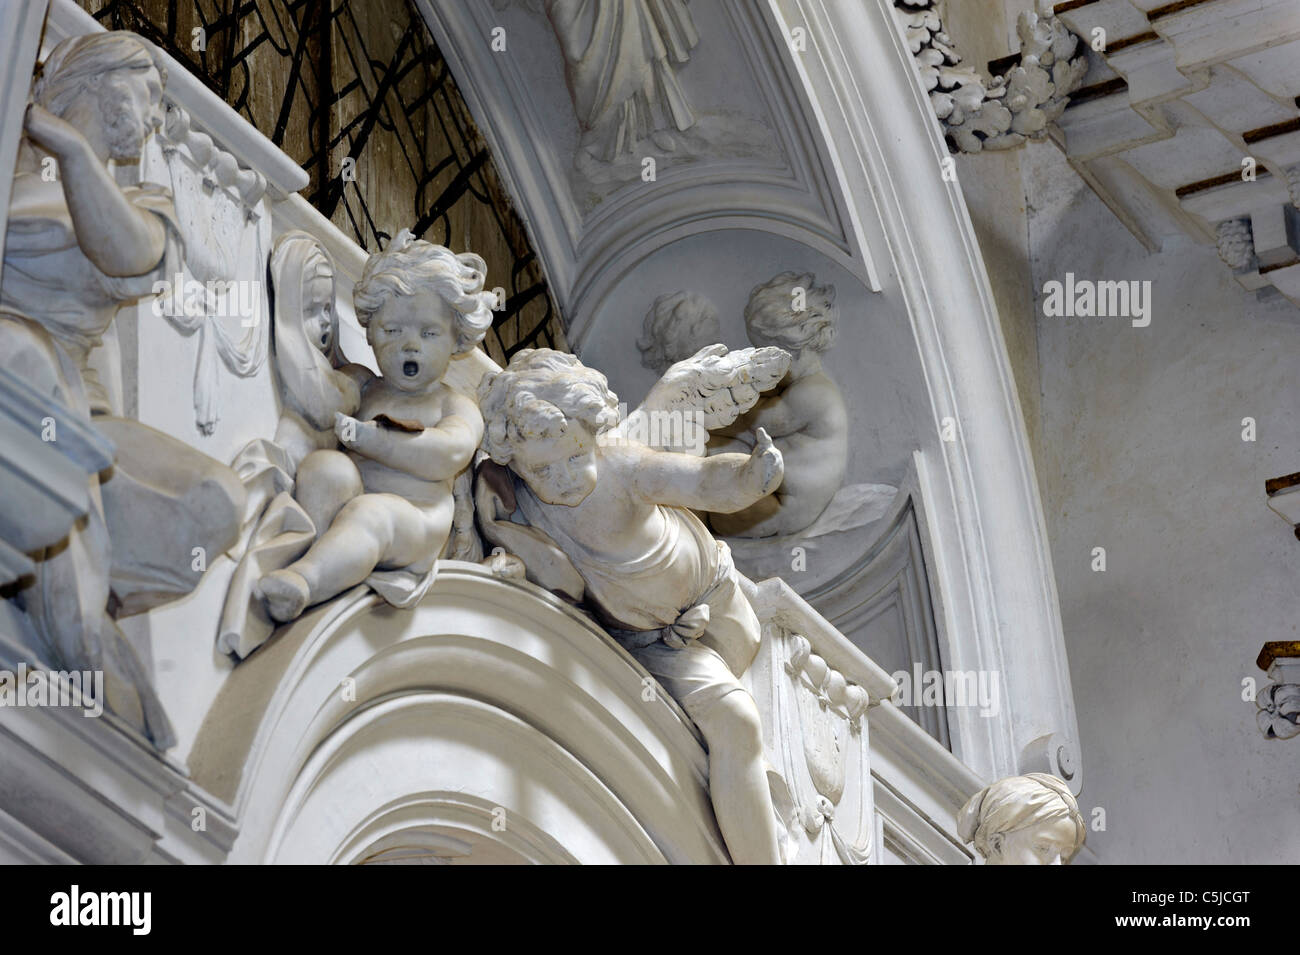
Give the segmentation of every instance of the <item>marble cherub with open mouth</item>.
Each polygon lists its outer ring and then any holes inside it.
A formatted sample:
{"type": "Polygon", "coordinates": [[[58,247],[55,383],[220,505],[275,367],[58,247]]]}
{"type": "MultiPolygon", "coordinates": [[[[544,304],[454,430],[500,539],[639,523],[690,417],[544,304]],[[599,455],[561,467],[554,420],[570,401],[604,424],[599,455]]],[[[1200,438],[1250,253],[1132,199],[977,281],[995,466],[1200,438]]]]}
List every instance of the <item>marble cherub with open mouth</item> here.
{"type": "Polygon", "coordinates": [[[302,558],[261,578],[259,588],[271,617],[282,622],[296,618],[303,610],[385,572],[398,572],[412,581],[403,597],[423,593],[431,580],[435,564],[447,541],[454,515],[453,481],[469,464],[482,437],[483,423],[475,401],[441,381],[454,357],[472,351],[491,325],[493,296],[483,291],[486,265],[476,254],[460,254],[415,238],[405,229],[384,251],[371,256],[353,293],[356,311],[382,374],[376,376],[360,366],[348,366],[362,393],[357,415],[335,414],[335,431],[345,450],[317,450],[304,458],[297,475],[295,497],[322,532],[302,558]]]}

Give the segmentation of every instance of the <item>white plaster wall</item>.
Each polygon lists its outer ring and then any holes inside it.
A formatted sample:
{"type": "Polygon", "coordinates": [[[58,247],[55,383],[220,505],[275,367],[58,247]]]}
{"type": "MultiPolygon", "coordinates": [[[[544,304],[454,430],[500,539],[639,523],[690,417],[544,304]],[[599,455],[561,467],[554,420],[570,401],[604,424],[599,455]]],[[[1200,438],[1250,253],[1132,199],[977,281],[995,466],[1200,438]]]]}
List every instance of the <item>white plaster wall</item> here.
{"type": "Polygon", "coordinates": [[[1262,303],[1236,285],[1212,248],[1184,246],[1149,255],[1067,165],[1057,149],[1030,146],[1022,158],[1028,206],[1030,265],[1034,288],[1071,270],[1081,279],[1152,279],[1155,311],[1149,328],[1133,328],[1127,319],[1046,318],[1038,311],[1037,349],[1043,393],[1039,466],[1087,775],[1080,807],[1105,809],[1107,829],[1087,836],[1104,863],[1294,863],[1300,860],[1300,748],[1293,742],[1266,741],[1255,727],[1255,704],[1242,700],[1242,679],[1267,682],[1253,662],[1264,640],[1295,639],[1299,617],[1300,543],[1264,503],[1264,480],[1300,469],[1299,310],[1282,299],[1262,303]],[[1242,418],[1258,422],[1258,441],[1242,442],[1242,418]],[[1106,548],[1107,570],[1092,572],[1092,548],[1106,548]]]}

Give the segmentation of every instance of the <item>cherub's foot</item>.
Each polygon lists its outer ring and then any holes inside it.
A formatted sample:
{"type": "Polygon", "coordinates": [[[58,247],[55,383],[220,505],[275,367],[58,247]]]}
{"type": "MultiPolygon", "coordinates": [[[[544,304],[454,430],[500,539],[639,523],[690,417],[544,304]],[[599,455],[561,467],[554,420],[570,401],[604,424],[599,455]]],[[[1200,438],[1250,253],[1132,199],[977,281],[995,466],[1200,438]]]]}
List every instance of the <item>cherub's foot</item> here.
{"type": "Polygon", "coordinates": [[[286,568],[265,575],[260,579],[257,590],[265,601],[270,616],[277,621],[284,622],[296,619],[306,607],[310,599],[310,588],[308,582],[299,574],[286,568]]]}

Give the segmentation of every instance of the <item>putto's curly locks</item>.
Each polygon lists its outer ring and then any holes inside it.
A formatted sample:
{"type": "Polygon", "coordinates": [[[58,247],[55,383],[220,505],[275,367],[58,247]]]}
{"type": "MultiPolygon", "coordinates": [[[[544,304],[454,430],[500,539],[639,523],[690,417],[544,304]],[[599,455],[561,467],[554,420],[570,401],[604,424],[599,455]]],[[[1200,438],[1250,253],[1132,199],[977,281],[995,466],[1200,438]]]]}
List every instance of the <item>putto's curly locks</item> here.
{"type": "Polygon", "coordinates": [[[619,417],[617,396],[609,389],[606,377],[597,370],[586,367],[573,355],[548,349],[525,349],[516,354],[503,371],[483,378],[478,391],[480,409],[486,424],[482,447],[497,464],[506,465],[512,460],[515,448],[520,442],[556,436],[571,421],[581,422],[595,435],[617,424],[619,417]]]}
{"type": "Polygon", "coordinates": [[[833,285],[816,286],[814,274],[786,271],[757,286],[751,292],[743,314],[751,344],[758,346],[775,346],[797,352],[807,349],[820,353],[828,350],[835,338],[838,313],[835,303],[835,290],[833,285]],[[804,309],[796,312],[794,303],[796,289],[803,289],[804,309]]]}
{"type": "Polygon", "coordinates": [[[694,354],[702,345],[711,344],[719,337],[719,319],[717,309],[710,300],[696,293],[685,291],[678,291],[657,297],[643,319],[643,334],[636,344],[641,353],[643,366],[662,375],[671,365],[694,354]],[[701,327],[707,328],[708,341],[695,342],[695,330],[701,327]]]}
{"type": "Polygon", "coordinates": [[[403,229],[383,251],[370,255],[353,292],[356,315],[360,325],[368,328],[371,319],[390,297],[416,294],[423,289],[433,291],[451,305],[456,314],[456,355],[468,352],[481,342],[492,323],[493,293],[483,291],[486,278],[486,262],[474,253],[455,254],[448,248],[415,238],[409,230],[403,229]]]}

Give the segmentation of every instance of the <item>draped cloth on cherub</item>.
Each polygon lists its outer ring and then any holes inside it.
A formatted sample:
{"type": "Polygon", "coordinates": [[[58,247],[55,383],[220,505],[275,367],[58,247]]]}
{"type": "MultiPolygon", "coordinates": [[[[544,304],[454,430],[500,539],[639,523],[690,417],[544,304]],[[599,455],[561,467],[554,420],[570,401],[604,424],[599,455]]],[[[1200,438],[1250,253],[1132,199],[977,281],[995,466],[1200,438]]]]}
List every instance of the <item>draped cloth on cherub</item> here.
{"type": "Polygon", "coordinates": [[[702,522],[688,509],[661,506],[663,534],[647,552],[635,560],[615,563],[570,536],[560,525],[549,519],[548,510],[512,471],[518,508],[530,526],[546,532],[584,580],[589,598],[616,639],[629,649],[640,648],[662,639],[669,647],[679,648],[703,635],[710,622],[709,598],[735,574],[728,544],[714,539],[702,522]],[[684,576],[689,582],[686,607],[665,598],[663,588],[652,583],[670,571],[676,576],[684,576]]]}
{"type": "Polygon", "coordinates": [[[541,503],[522,480],[512,473],[517,507],[530,526],[545,533],[573,566],[586,585],[587,597],[611,636],[654,676],[696,722],[715,704],[730,693],[744,690],[738,676],[746,670],[758,645],[759,623],[743,592],[726,543],[715,540],[702,523],[688,508],[660,506],[663,530],[659,539],[642,556],[630,561],[613,561],[574,539],[548,515],[552,508],[541,503]]]}
{"type": "Polygon", "coordinates": [[[701,608],[707,596],[733,569],[727,544],[714,539],[699,519],[685,509],[660,507],[663,516],[661,537],[645,554],[632,561],[615,563],[570,536],[559,524],[549,519],[548,510],[521,479],[514,475],[516,499],[520,510],[530,525],[547,533],[583,578],[590,598],[608,622],[618,630],[641,635],[635,642],[648,643],[660,638],[692,639],[702,635],[709,613],[691,613],[701,608]],[[641,586],[641,582],[664,575],[671,566],[675,574],[685,573],[692,582],[690,606],[684,608],[663,598],[662,588],[641,586]]]}
{"type": "MultiPolygon", "coordinates": [[[[250,500],[261,498],[261,512],[251,511],[248,520],[254,524],[227,591],[218,632],[218,650],[244,658],[268,640],[276,626],[254,589],[263,575],[287,567],[304,555],[324,528],[317,528],[309,515],[293,497],[294,468],[283,449],[270,440],[258,439],[243,448],[232,465],[247,487],[250,500]]],[[[363,582],[390,604],[399,608],[412,607],[424,597],[436,576],[436,567],[420,573],[404,568],[374,571],[363,582]]],[[[464,513],[463,503],[469,501],[469,471],[457,476],[453,490],[456,506],[453,531],[438,557],[476,562],[482,558],[482,551],[472,531],[472,511],[464,513]]]]}

